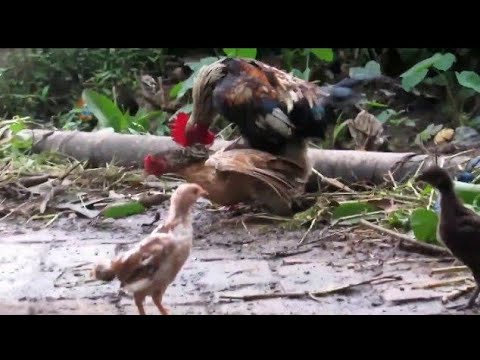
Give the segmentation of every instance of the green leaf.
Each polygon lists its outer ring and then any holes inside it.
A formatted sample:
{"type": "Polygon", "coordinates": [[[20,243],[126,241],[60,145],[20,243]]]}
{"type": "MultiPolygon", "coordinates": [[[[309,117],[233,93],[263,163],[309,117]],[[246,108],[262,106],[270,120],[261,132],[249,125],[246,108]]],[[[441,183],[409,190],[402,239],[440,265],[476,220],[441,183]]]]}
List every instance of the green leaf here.
{"type": "Polygon", "coordinates": [[[191,68],[191,70],[195,72],[199,70],[201,68],[206,65],[212,64],[214,62],[219,60],[219,58],[215,57],[206,57],[197,62],[186,62],[185,65],[191,68]]]}
{"type": "Polygon", "coordinates": [[[388,218],[388,222],[391,227],[404,229],[405,230],[409,230],[410,223],[410,219],[408,215],[405,210],[397,210],[389,215],[388,218]]]}
{"type": "Polygon", "coordinates": [[[367,79],[382,75],[381,74],[381,68],[379,63],[375,61],[370,61],[364,66],[366,67],[354,67],[350,68],[349,73],[350,77],[356,79],[367,79]]]}
{"type": "Polygon", "coordinates": [[[382,123],[386,123],[390,118],[398,114],[395,110],[391,109],[388,109],[383,111],[378,115],[376,116],[378,120],[382,123]]]}
{"type": "Polygon", "coordinates": [[[47,85],[42,89],[41,96],[44,100],[47,96],[49,91],[50,85],[47,85]]]}
{"type": "Polygon", "coordinates": [[[456,72],[456,76],[459,83],[461,85],[468,88],[475,90],[476,92],[480,92],[480,77],[476,72],[472,71],[463,71],[460,73],[456,72]]]}
{"type": "Polygon", "coordinates": [[[367,202],[354,201],[350,202],[346,202],[338,206],[334,209],[332,213],[333,219],[337,219],[349,216],[372,212],[378,210],[378,208],[367,202]]]}
{"type": "Polygon", "coordinates": [[[171,98],[175,98],[177,97],[180,90],[182,89],[184,81],[178,83],[170,89],[169,95],[171,98]]]}
{"type": "Polygon", "coordinates": [[[318,59],[329,62],[332,62],[334,58],[334,53],[332,48],[314,48],[310,49],[310,52],[314,54],[318,59]]]}
{"type": "Polygon", "coordinates": [[[186,92],[193,88],[195,77],[195,73],[194,73],[186,80],[181,83],[182,84],[179,91],[177,93],[177,98],[180,98],[184,96],[186,92]]]}
{"type": "Polygon", "coordinates": [[[224,48],[223,50],[225,54],[229,57],[251,58],[255,59],[257,54],[257,49],[255,48],[224,48]]]}
{"type": "Polygon", "coordinates": [[[426,209],[420,208],[413,211],[410,218],[411,227],[417,240],[429,243],[433,243],[437,242],[436,234],[437,230],[438,220],[438,215],[434,211],[426,209]]]}
{"type": "Polygon", "coordinates": [[[388,105],[384,104],[374,101],[367,101],[365,104],[371,107],[376,108],[388,108],[388,105]]]}
{"type": "Polygon", "coordinates": [[[443,127],[443,124],[435,125],[432,123],[431,123],[420,133],[418,135],[420,140],[424,142],[428,141],[429,140],[440,131],[443,127]]]}
{"type": "Polygon", "coordinates": [[[453,54],[449,53],[443,54],[437,53],[432,56],[418,63],[405,72],[401,75],[402,79],[402,85],[405,90],[409,91],[412,89],[423,80],[432,66],[439,70],[444,71],[448,70],[453,64],[456,60],[456,58],[453,54]]]}
{"type": "Polygon", "coordinates": [[[18,122],[12,123],[9,127],[10,131],[14,134],[16,134],[20,131],[25,129],[27,127],[23,124],[25,123],[20,122],[16,121],[18,122]]]}
{"type": "Polygon", "coordinates": [[[114,102],[107,97],[92,90],[87,89],[82,92],[82,97],[89,109],[97,119],[101,128],[113,128],[115,132],[121,132],[128,129],[128,120],[124,116],[120,109],[114,104],[114,102]]]}
{"type": "Polygon", "coordinates": [[[104,209],[101,213],[104,217],[109,218],[121,218],[142,213],[145,211],[145,207],[141,203],[137,201],[128,202],[120,203],[113,204],[106,207],[104,209]]]}
{"type": "Polygon", "coordinates": [[[309,81],[311,70],[309,67],[307,67],[302,75],[302,78],[307,81],[309,81]]]}
{"type": "Polygon", "coordinates": [[[451,53],[445,53],[447,54],[442,54],[438,59],[434,61],[433,66],[437,69],[443,71],[445,71],[451,68],[453,64],[456,60],[456,56],[451,53]]]}
{"type": "Polygon", "coordinates": [[[336,125],[333,132],[333,143],[335,143],[336,142],[338,137],[341,133],[346,127],[348,123],[349,120],[346,120],[341,123],[336,125]]]}
{"type": "Polygon", "coordinates": [[[303,79],[303,73],[298,69],[297,68],[293,68],[291,72],[293,76],[303,79]]]}
{"type": "Polygon", "coordinates": [[[428,72],[428,69],[424,69],[417,72],[413,72],[407,76],[402,77],[402,83],[401,81],[402,86],[406,91],[410,91],[424,79],[428,72]]]}
{"type": "Polygon", "coordinates": [[[472,205],[474,205],[476,198],[480,196],[480,185],[476,184],[460,182],[458,181],[454,181],[454,189],[456,193],[464,203],[472,205]]]}

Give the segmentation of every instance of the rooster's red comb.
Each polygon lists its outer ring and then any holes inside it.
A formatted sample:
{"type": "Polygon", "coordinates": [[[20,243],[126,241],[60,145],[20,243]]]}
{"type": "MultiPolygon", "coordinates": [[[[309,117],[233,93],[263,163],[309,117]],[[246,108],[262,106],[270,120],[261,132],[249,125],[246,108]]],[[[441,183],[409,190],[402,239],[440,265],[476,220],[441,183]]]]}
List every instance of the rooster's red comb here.
{"type": "Polygon", "coordinates": [[[208,130],[208,126],[206,126],[199,124],[195,124],[194,129],[187,139],[186,128],[190,115],[183,112],[179,112],[175,118],[171,121],[170,128],[171,132],[171,136],[174,141],[182,146],[190,146],[196,143],[200,143],[204,145],[208,145],[212,144],[214,140],[215,134],[208,130]]]}

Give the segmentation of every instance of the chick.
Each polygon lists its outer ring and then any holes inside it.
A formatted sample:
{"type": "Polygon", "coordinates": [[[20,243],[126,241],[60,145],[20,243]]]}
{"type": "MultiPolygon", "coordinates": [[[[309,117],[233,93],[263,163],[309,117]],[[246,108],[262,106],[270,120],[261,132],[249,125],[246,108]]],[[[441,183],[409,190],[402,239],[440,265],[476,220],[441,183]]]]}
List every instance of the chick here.
{"type": "Polygon", "coordinates": [[[106,281],[119,280],[122,288],[129,292],[133,293],[134,299],[140,315],[145,315],[144,301],[147,296],[151,296],[161,314],[166,315],[170,312],[162,304],[162,298],[168,286],[173,282],[188,258],[192,247],[193,231],[191,215],[191,210],[196,201],[201,197],[207,195],[206,191],[198,185],[189,183],[180,185],[172,195],[169,213],[165,223],[161,225],[139,243],[130,250],[104,263],[97,264],[93,270],[93,275],[96,279],[106,281]]]}

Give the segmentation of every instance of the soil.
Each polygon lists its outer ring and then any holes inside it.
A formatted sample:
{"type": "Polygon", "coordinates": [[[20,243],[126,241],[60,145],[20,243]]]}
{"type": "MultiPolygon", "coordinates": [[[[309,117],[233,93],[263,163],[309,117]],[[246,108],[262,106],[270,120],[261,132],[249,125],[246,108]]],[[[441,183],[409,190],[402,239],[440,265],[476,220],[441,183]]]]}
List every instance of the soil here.
{"type": "MultiPolygon", "coordinates": [[[[413,287],[443,279],[446,275],[431,275],[431,269],[453,265],[453,260],[430,257],[398,250],[392,239],[368,236],[360,230],[353,232],[347,228],[332,229],[329,234],[321,228],[312,231],[300,247],[295,247],[306,231],[286,231],[276,224],[242,222],[223,211],[208,211],[206,203],[198,203],[194,213],[195,241],[190,259],[164,297],[164,304],[171,309],[173,314],[460,314],[467,313],[447,309],[440,299],[455,289],[455,285],[424,290],[413,287]],[[278,298],[250,301],[221,299],[221,296],[234,296],[272,293],[317,292],[374,278],[391,275],[402,276],[401,280],[357,286],[344,293],[335,293],[316,298],[305,296],[298,299],[278,298]]],[[[6,219],[0,222],[0,295],[1,301],[0,314],[138,314],[131,297],[120,290],[118,282],[104,283],[90,279],[91,263],[126,249],[152,229],[141,225],[152,220],[155,210],[151,210],[147,213],[124,219],[95,221],[73,217],[61,218],[45,229],[45,222],[31,222],[26,225],[24,220],[6,219]]],[[[148,314],[159,314],[151,301],[147,298],[146,309],[148,314]]],[[[469,276],[468,272],[449,275],[449,277],[469,276]]],[[[167,203],[159,208],[163,219],[167,203]]],[[[456,301],[461,304],[467,299],[463,297],[456,301]]]]}

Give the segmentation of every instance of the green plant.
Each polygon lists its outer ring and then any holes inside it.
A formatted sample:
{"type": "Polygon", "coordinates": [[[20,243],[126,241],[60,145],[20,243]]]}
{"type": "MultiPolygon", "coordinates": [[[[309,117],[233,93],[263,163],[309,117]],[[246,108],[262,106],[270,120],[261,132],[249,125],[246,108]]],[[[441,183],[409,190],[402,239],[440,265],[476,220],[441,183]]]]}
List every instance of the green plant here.
{"type": "Polygon", "coordinates": [[[311,55],[314,55],[317,60],[324,62],[332,62],[334,58],[334,54],[333,49],[329,48],[307,48],[303,49],[295,49],[284,52],[284,58],[286,63],[287,69],[291,70],[293,75],[302,79],[309,81],[312,69],[311,66],[311,55]],[[302,71],[294,67],[294,60],[296,57],[304,59],[304,65],[305,69],[306,70],[302,71]]]}
{"type": "Polygon", "coordinates": [[[81,91],[85,88],[100,90],[110,96],[113,85],[118,84],[133,86],[136,81],[136,75],[144,71],[156,76],[162,72],[164,65],[165,53],[164,49],[117,49],[111,48],[103,49],[63,48],[47,49],[22,49],[9,53],[6,57],[6,63],[0,74],[0,87],[1,111],[8,116],[19,114],[29,115],[34,118],[48,118],[53,115],[67,112],[78,98],[81,91]]]}
{"type": "Polygon", "coordinates": [[[147,133],[152,127],[152,125],[156,125],[156,129],[155,133],[158,135],[169,135],[169,129],[166,123],[166,114],[161,111],[146,112],[144,109],[140,109],[135,115],[131,115],[127,112],[122,112],[113,101],[106,96],[99,93],[93,90],[88,89],[83,91],[82,97],[88,108],[98,121],[98,128],[113,128],[115,132],[122,133],[147,133]]]}
{"type": "MultiPolygon", "coordinates": [[[[412,91],[421,83],[432,86],[439,86],[445,88],[447,100],[447,105],[444,110],[447,113],[451,114],[454,120],[462,125],[465,124],[464,117],[460,115],[465,111],[464,107],[467,100],[480,93],[480,77],[477,73],[470,71],[455,72],[451,69],[457,60],[456,55],[448,53],[437,53],[419,62],[406,71],[401,75],[402,81],[402,87],[407,91],[412,91]],[[427,78],[429,72],[437,73],[434,77],[427,78]]],[[[469,115],[465,118],[469,119],[469,115]]]]}
{"type": "Polygon", "coordinates": [[[0,120],[0,157],[3,161],[11,159],[13,157],[23,156],[31,149],[32,139],[25,138],[20,136],[19,132],[27,128],[27,124],[31,121],[29,117],[25,117],[21,118],[17,116],[9,120],[0,120]]]}

